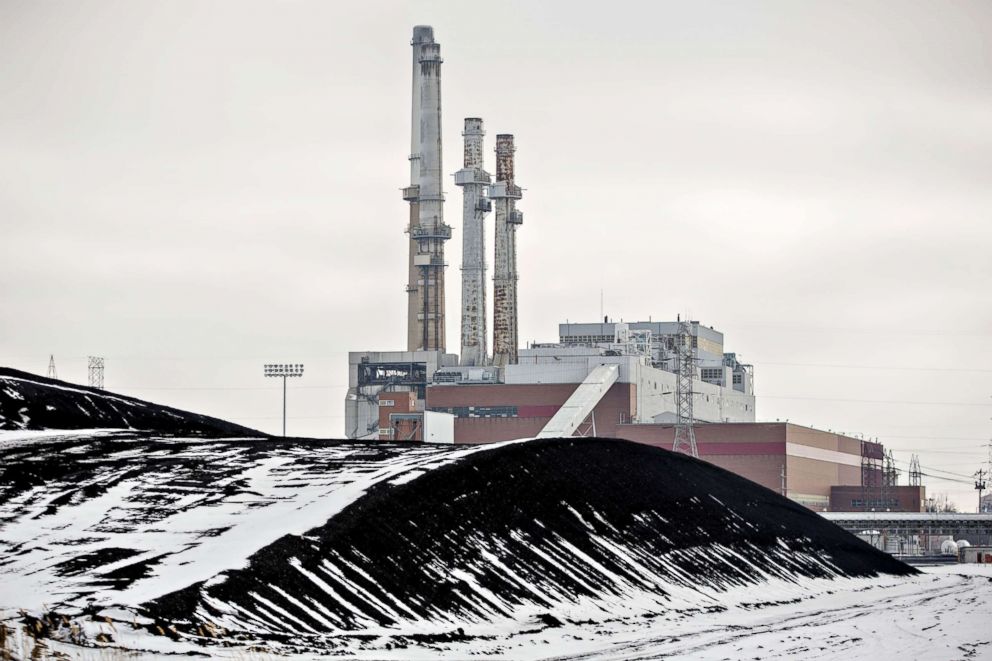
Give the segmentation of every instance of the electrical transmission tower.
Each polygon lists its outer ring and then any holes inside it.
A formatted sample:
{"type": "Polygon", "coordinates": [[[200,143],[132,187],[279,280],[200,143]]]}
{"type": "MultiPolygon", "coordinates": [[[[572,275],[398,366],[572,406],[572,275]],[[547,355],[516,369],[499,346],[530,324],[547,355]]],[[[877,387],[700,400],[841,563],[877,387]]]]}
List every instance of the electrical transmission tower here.
{"type": "MultiPolygon", "coordinates": [[[[990,440],[988,444],[988,470],[985,474],[992,478],[992,440],[990,440]]],[[[979,494],[979,513],[985,512],[988,513],[992,513],[992,502],[990,502],[983,507],[981,498],[981,494],[979,494]]]]}
{"type": "Polygon", "coordinates": [[[883,453],[879,444],[871,441],[861,440],[861,483],[862,505],[863,511],[872,511],[881,506],[881,497],[883,469],[879,462],[883,459],[883,453]]]}
{"type": "Polygon", "coordinates": [[[908,478],[910,486],[922,486],[922,473],[918,456],[914,454],[911,459],[908,478]]]}
{"type": "Polygon", "coordinates": [[[899,472],[895,465],[892,450],[886,450],[884,454],[881,490],[880,495],[880,509],[888,510],[896,505],[895,492],[894,488],[898,485],[898,476],[899,472]]]}
{"type": "Polygon", "coordinates": [[[898,479],[900,471],[896,467],[894,458],[891,450],[887,450],[885,454],[885,486],[894,487],[898,485],[898,479]]]}
{"type": "Polygon", "coordinates": [[[100,357],[88,356],[88,366],[89,386],[95,388],[104,389],[104,358],[100,357]]]}
{"type": "Polygon", "coordinates": [[[677,377],[676,399],[677,419],[673,447],[673,451],[686,453],[694,457],[699,457],[694,432],[693,398],[694,356],[690,321],[679,319],[679,325],[675,348],[677,377]]]}
{"type": "Polygon", "coordinates": [[[982,492],[986,489],[987,485],[985,478],[987,474],[984,469],[981,469],[975,473],[975,489],[978,490],[978,513],[982,513],[982,492]]]}
{"type": "Polygon", "coordinates": [[[54,355],[50,355],[50,359],[47,373],[47,377],[51,379],[58,379],[55,362],[54,359],[54,355]]]}

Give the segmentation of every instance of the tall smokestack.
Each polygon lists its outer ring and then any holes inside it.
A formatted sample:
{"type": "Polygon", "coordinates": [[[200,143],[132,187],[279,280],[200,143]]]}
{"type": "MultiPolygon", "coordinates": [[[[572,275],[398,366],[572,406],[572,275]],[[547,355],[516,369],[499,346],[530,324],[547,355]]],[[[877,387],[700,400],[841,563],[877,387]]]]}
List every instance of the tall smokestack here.
{"type": "Polygon", "coordinates": [[[464,156],[463,169],[455,173],[455,183],[463,189],[463,225],[461,335],[461,364],[467,366],[487,365],[487,339],[485,277],[486,272],[484,220],[486,215],[491,209],[491,203],[484,195],[484,189],[491,181],[491,177],[484,169],[484,132],[482,118],[465,118],[464,123],[464,156]]]}
{"type": "Polygon", "coordinates": [[[522,191],[514,182],[514,148],[513,135],[501,134],[496,136],[496,155],[497,159],[496,182],[490,186],[489,196],[495,204],[494,318],[493,364],[500,367],[518,362],[517,291],[516,249],[515,235],[516,229],[523,221],[523,215],[515,209],[516,201],[522,197],[522,191]]]}
{"type": "Polygon", "coordinates": [[[408,350],[445,350],[445,335],[444,242],[451,238],[451,228],[443,222],[443,195],[441,185],[441,162],[440,45],[434,42],[433,29],[429,26],[415,26],[413,33],[413,88],[411,134],[411,185],[404,189],[404,197],[410,204],[409,232],[410,246],[408,293],[408,350]]]}

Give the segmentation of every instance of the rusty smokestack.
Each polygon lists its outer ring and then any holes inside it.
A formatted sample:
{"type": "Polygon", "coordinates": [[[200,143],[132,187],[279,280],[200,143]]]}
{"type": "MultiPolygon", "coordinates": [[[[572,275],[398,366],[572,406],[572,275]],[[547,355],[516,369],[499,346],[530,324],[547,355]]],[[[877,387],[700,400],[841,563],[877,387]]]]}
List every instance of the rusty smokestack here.
{"type": "Polygon", "coordinates": [[[522,214],[516,210],[516,201],[522,198],[522,190],[514,183],[514,137],[509,134],[501,134],[496,136],[496,182],[490,186],[490,196],[495,207],[494,311],[493,336],[493,364],[501,367],[518,362],[518,330],[516,248],[515,235],[517,226],[522,224],[522,214]]]}

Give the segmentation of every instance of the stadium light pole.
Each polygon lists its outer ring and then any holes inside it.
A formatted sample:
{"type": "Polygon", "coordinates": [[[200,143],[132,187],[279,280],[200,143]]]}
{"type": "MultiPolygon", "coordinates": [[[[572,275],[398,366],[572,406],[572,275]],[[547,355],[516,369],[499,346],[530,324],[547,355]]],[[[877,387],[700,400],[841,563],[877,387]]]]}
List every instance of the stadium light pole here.
{"type": "Polygon", "coordinates": [[[286,379],[292,377],[302,377],[304,369],[304,364],[264,364],[264,375],[267,377],[281,377],[283,381],[283,437],[286,438],[286,379]]]}

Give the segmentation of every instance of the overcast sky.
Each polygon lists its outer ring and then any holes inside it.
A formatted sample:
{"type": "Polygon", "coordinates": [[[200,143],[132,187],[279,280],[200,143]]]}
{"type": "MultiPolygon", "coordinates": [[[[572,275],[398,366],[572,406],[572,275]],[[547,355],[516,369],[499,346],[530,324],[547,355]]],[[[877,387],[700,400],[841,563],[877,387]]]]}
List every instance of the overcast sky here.
{"type": "MultiPolygon", "coordinates": [[[[442,50],[444,168],[450,174],[460,167],[462,117],[483,116],[492,148],[495,133],[515,133],[525,223],[518,232],[521,341],[554,341],[559,321],[595,321],[603,289],[606,313],[617,319],[672,319],[681,311],[725,333],[726,348],[755,365],[758,417],[877,437],[894,450],[902,468],[917,451],[925,468],[970,475],[986,460],[992,411],[992,5],[987,2],[504,2],[488,6],[461,2],[147,2],[0,0],[0,363],[43,374],[53,353],[62,379],[86,382],[86,355],[106,355],[106,388],[277,432],[282,403],[276,382],[262,378],[262,362],[305,362],[306,373],[289,394],[290,434],[342,436],[348,350],[405,349],[406,207],[398,190],[408,182],[411,29],[431,23],[442,50]]],[[[457,353],[461,202],[449,177],[446,219],[457,233],[448,246],[448,346],[457,353]]],[[[972,511],[978,496],[967,484],[927,481],[972,511]]]]}

